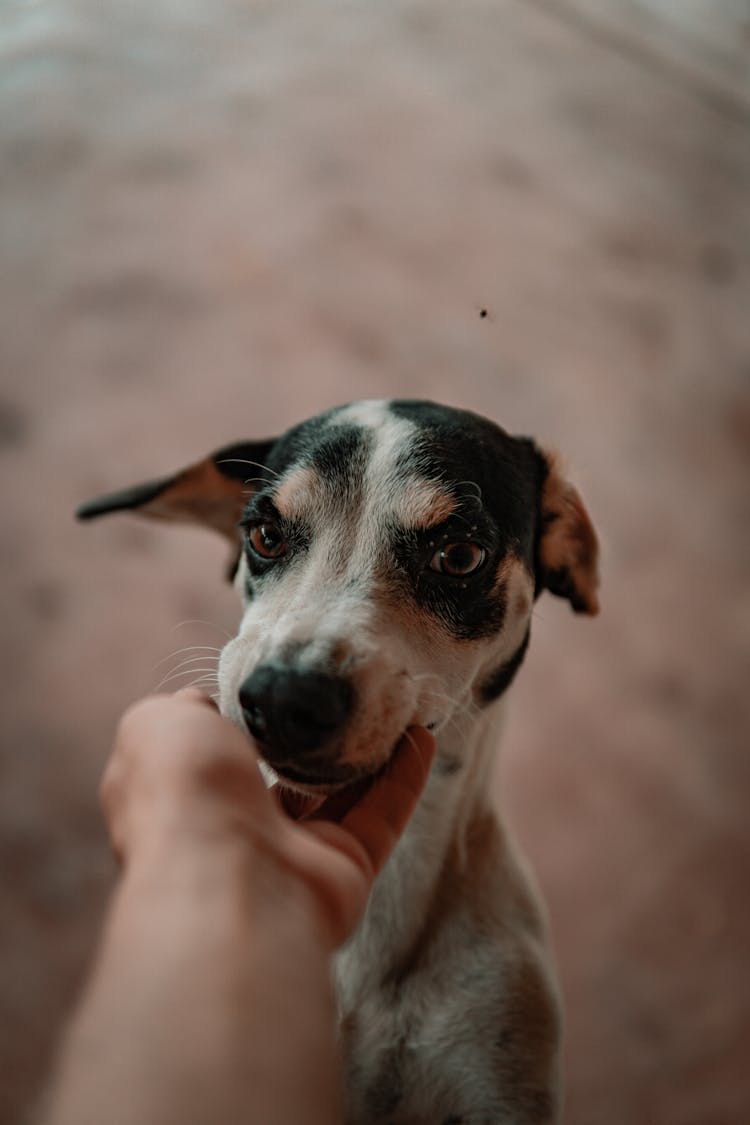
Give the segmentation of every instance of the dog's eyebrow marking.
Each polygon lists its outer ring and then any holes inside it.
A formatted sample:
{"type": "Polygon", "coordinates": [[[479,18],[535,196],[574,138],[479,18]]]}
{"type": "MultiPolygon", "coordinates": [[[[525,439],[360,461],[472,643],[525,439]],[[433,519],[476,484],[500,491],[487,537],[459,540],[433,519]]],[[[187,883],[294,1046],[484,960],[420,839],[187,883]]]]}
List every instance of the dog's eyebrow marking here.
{"type": "Polygon", "coordinates": [[[393,513],[403,527],[424,530],[445,522],[456,509],[456,501],[454,496],[432,482],[425,480],[412,480],[407,483],[402,491],[394,498],[393,513]]]}
{"type": "Polygon", "coordinates": [[[294,469],[282,479],[272,498],[280,514],[289,519],[300,519],[320,505],[323,495],[323,483],[317,471],[308,465],[294,469]]]}

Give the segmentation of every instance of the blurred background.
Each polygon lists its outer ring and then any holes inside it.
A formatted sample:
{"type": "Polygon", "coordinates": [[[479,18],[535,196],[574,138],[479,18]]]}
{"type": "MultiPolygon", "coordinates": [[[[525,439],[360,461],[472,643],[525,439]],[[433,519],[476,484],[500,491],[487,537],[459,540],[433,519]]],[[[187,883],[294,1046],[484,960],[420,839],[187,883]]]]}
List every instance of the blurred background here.
{"type": "Polygon", "coordinates": [[[0,468],[3,590],[0,929],[0,1121],[20,1122],[33,1103],[92,951],[113,873],[95,793],[118,713],[137,695],[197,677],[213,658],[178,669],[184,645],[220,646],[239,618],[234,593],[221,582],[226,548],[201,530],[159,528],[126,517],[82,527],[71,516],[80,500],[173,470],[232,440],[271,435],[332,404],[367,397],[427,397],[473,409],[561,449],[603,539],[603,614],[591,622],[544,595],[498,768],[497,791],[536,867],[549,905],[567,1009],[567,1125],[743,1125],[750,1120],[750,633],[748,471],[750,448],[750,8],[745,0],[347,0],[180,0],[4,0],[0,6],[0,348],[0,468]]]}

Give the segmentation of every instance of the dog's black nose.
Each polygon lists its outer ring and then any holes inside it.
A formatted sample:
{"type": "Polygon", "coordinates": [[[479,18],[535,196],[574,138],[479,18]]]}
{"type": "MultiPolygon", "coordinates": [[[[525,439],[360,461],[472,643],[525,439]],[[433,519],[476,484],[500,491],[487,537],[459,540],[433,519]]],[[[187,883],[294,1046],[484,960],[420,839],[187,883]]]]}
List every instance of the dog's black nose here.
{"type": "Polygon", "coordinates": [[[239,700],[247,728],[263,745],[265,755],[271,761],[293,760],[300,755],[318,750],[343,728],[352,709],[353,693],[351,684],[342,678],[322,673],[297,671],[272,665],[261,665],[243,682],[239,690],[239,700]]]}

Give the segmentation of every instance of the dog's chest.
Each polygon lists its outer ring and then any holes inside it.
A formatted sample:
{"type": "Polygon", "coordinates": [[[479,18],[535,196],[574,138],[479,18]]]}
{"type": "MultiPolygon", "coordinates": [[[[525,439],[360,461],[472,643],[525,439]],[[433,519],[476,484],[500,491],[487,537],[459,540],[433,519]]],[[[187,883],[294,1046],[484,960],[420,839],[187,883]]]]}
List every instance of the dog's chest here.
{"type": "Polygon", "coordinates": [[[434,966],[410,973],[406,979],[387,978],[378,985],[349,958],[341,959],[336,972],[341,1009],[341,1040],[349,1103],[348,1125],[469,1125],[490,1120],[487,1113],[501,1108],[486,1038],[496,1030],[496,1000],[501,984],[491,953],[486,949],[473,958],[473,964],[434,966]],[[481,991],[469,983],[483,981],[481,991]]]}
{"type": "Polygon", "coordinates": [[[526,1015],[518,1008],[519,980],[528,984],[533,958],[522,957],[506,965],[497,949],[479,946],[468,956],[430,980],[419,975],[389,987],[360,991],[354,1004],[346,1003],[346,990],[351,981],[341,980],[343,1008],[340,1032],[348,1102],[347,1125],[541,1125],[554,1125],[558,1111],[557,1047],[558,1037],[556,1000],[545,973],[534,966],[531,1009],[526,1015]]]}
{"type": "MultiPolygon", "coordinates": [[[[417,857],[399,851],[382,875],[364,923],[336,959],[335,976],[339,1002],[341,1043],[349,1104],[348,1125],[548,1125],[556,1119],[558,1029],[556,1000],[534,896],[509,854],[486,849],[487,864],[478,863],[470,877],[443,865],[430,897],[421,902],[418,884],[405,891],[417,857]]],[[[487,836],[498,841],[492,822],[487,821],[487,836]]]]}

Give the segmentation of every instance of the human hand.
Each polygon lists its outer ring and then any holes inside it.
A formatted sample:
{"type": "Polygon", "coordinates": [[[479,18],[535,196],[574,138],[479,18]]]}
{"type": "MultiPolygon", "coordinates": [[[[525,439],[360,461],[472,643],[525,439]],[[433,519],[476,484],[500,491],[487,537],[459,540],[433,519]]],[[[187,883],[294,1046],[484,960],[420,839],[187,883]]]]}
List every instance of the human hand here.
{"type": "Polygon", "coordinates": [[[424,728],[412,727],[402,739],[385,771],[351,804],[336,795],[316,807],[294,799],[278,799],[266,788],[247,737],[217,711],[209,698],[195,689],[186,689],[172,696],[155,696],[135,704],[122,718],[102,785],[102,800],[114,848],[127,867],[142,870],[161,863],[165,855],[201,862],[206,853],[220,848],[233,858],[252,881],[263,868],[263,887],[293,884],[308,891],[331,949],[345,941],[359,922],[376,875],[389,856],[416,805],[428,775],[434,752],[434,739],[424,728]],[[266,879],[270,866],[273,880],[266,879]]]}
{"type": "Polygon", "coordinates": [[[318,804],[267,790],[250,741],[197,690],[137,702],[122,718],[102,786],[102,799],[112,842],[125,867],[111,902],[97,958],[59,1057],[46,1125],[188,1125],[253,1120],[275,1125],[296,1121],[325,1125],[345,1119],[330,958],[333,950],[351,934],[362,914],[375,877],[393,848],[423,789],[433,755],[433,738],[420,727],[406,733],[386,770],[358,795],[352,790],[318,804]]]}

